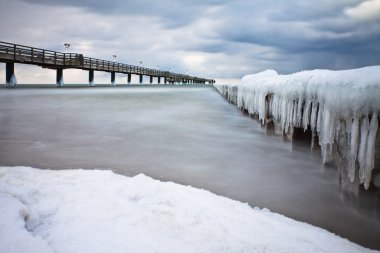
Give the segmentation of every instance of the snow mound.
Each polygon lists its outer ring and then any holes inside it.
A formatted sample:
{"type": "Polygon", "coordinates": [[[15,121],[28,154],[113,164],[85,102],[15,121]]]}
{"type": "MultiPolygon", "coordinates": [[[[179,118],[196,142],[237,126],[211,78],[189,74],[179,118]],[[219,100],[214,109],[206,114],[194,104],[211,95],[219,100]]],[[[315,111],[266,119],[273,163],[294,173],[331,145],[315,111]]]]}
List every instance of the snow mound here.
{"type": "Polygon", "coordinates": [[[245,204],[215,195],[207,191],[168,182],[164,183],[142,175],[127,177],[115,174],[110,171],[90,170],[67,170],[59,171],[41,170],[25,167],[0,167],[0,252],[38,252],[77,253],[124,252],[251,252],[332,252],[341,253],[373,252],[322,229],[290,219],[264,209],[252,208],[245,204]]]}
{"type": "Polygon", "coordinates": [[[256,74],[244,76],[239,85],[216,85],[217,89],[231,101],[237,104],[239,108],[244,108],[251,114],[256,114],[263,123],[270,117],[279,125],[285,134],[293,132],[294,127],[310,128],[314,134],[318,136],[324,162],[331,160],[332,150],[332,145],[344,136],[349,144],[349,167],[348,176],[352,183],[357,176],[367,190],[371,181],[371,173],[374,167],[375,144],[379,121],[380,105],[380,66],[372,66],[364,68],[340,71],[320,70],[304,71],[288,75],[279,75],[275,70],[269,70],[256,74]]]}

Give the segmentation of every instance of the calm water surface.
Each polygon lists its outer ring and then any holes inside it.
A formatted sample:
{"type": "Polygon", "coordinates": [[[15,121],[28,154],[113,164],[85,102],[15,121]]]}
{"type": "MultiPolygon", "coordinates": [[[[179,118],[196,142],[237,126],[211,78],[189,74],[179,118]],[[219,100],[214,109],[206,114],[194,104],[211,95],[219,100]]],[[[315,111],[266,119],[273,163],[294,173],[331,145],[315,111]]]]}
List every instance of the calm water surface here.
{"type": "Polygon", "coordinates": [[[281,137],[266,134],[260,124],[227,102],[212,88],[156,87],[130,88],[115,88],[13,89],[0,89],[0,165],[5,166],[23,165],[40,168],[58,169],[79,168],[91,169],[98,168],[108,168],[118,173],[129,176],[143,173],[157,179],[179,183],[209,190],[215,193],[248,203],[252,206],[264,207],[287,216],[319,226],[367,247],[380,249],[380,232],[379,203],[361,204],[360,210],[346,203],[339,189],[337,171],[333,168],[323,167],[318,153],[310,153],[308,148],[294,148],[290,142],[283,141],[281,137]]]}

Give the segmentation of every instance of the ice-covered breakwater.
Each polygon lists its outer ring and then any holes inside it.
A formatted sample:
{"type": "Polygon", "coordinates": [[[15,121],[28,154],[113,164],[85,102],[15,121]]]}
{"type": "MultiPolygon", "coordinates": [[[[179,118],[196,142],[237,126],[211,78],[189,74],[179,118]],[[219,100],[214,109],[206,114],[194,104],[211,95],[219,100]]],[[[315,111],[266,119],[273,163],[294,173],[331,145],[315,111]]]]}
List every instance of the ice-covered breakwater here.
{"type": "Polygon", "coordinates": [[[357,69],[340,71],[320,70],[304,71],[288,75],[281,75],[272,69],[256,74],[244,76],[238,85],[226,85],[214,84],[220,93],[240,108],[246,110],[252,115],[257,115],[263,125],[273,121],[276,128],[280,130],[282,134],[292,135],[294,130],[300,128],[311,131],[314,138],[318,138],[318,143],[321,148],[323,163],[335,160],[339,168],[342,186],[351,191],[357,191],[361,183],[367,190],[373,181],[375,186],[380,187],[379,155],[380,141],[378,131],[380,107],[380,66],[374,66],[357,69]]]}

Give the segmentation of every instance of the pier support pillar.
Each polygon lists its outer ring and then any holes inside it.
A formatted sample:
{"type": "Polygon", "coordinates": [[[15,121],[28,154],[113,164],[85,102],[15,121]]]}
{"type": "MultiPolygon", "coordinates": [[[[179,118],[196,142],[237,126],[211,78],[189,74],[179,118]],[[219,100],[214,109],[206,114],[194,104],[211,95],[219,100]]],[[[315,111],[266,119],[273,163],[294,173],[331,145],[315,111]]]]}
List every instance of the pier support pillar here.
{"type": "Polygon", "coordinates": [[[128,73],[128,84],[131,84],[131,73],[128,73]]]}
{"type": "Polygon", "coordinates": [[[63,76],[63,69],[57,69],[56,74],[56,86],[58,87],[62,87],[64,85],[63,76]]]}
{"type": "Polygon", "coordinates": [[[150,84],[154,83],[153,82],[153,76],[150,76],[150,84]]]}
{"type": "Polygon", "coordinates": [[[158,84],[162,83],[161,82],[161,77],[158,77],[158,84]]]}
{"type": "Polygon", "coordinates": [[[164,84],[167,84],[167,79],[168,78],[164,77],[164,84]]]}
{"type": "Polygon", "coordinates": [[[94,79],[94,70],[90,69],[89,72],[89,86],[95,86],[94,79]]]}
{"type": "Polygon", "coordinates": [[[142,84],[143,82],[143,75],[140,75],[139,78],[139,83],[142,84]]]}
{"type": "Polygon", "coordinates": [[[115,72],[113,72],[115,71],[111,72],[111,84],[112,86],[116,86],[115,77],[115,72]]]}
{"type": "Polygon", "coordinates": [[[17,82],[14,72],[14,64],[13,62],[11,63],[6,63],[6,87],[9,88],[14,88],[17,82]]]}

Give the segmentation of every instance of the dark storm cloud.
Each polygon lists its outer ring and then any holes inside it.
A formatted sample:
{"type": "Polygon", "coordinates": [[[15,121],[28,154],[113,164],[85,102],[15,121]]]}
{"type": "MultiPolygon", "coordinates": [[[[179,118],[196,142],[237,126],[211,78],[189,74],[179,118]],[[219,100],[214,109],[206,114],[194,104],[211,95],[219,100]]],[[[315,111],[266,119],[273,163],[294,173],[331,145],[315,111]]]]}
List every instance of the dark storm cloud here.
{"type": "Polygon", "coordinates": [[[228,0],[200,0],[184,1],[162,0],[157,1],[153,0],[116,0],[112,1],[98,0],[68,0],[64,1],[58,0],[20,0],[33,4],[59,6],[71,6],[80,7],[92,12],[107,15],[142,15],[158,17],[161,19],[163,25],[168,28],[173,28],[185,25],[197,18],[206,9],[210,6],[221,5],[228,0]]]}
{"type": "Polygon", "coordinates": [[[133,64],[143,61],[146,66],[160,66],[174,70],[183,71],[187,69],[194,74],[223,78],[239,78],[243,75],[271,68],[283,73],[315,68],[345,69],[380,64],[380,0],[316,0],[312,1],[300,0],[222,0],[199,0],[187,1],[165,0],[158,1],[150,0],[123,1],[85,0],[0,0],[0,33],[2,40],[6,40],[58,50],[62,50],[62,41],[72,41],[72,49],[98,58],[107,58],[116,52],[118,60],[133,64]]]}
{"type": "Polygon", "coordinates": [[[224,41],[229,41],[274,47],[285,55],[294,54],[303,55],[302,61],[305,65],[313,68],[321,66],[333,68],[337,66],[333,63],[343,58],[346,64],[339,64],[340,68],[358,67],[373,64],[379,64],[380,54],[379,46],[380,36],[380,11],[377,15],[373,13],[379,8],[379,1],[375,0],[367,1],[368,8],[360,8],[364,1],[305,1],[292,0],[288,1],[242,1],[232,2],[228,7],[228,13],[224,18],[225,26],[218,32],[224,41]],[[321,62],[319,55],[324,55],[325,62],[321,62]],[[375,8],[372,12],[370,8],[375,8]]]}

